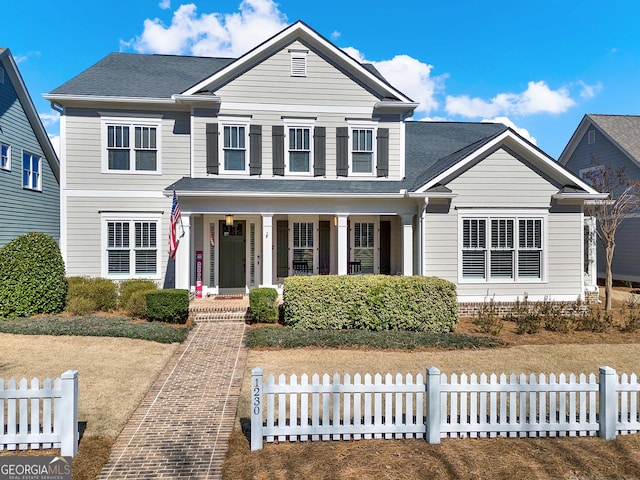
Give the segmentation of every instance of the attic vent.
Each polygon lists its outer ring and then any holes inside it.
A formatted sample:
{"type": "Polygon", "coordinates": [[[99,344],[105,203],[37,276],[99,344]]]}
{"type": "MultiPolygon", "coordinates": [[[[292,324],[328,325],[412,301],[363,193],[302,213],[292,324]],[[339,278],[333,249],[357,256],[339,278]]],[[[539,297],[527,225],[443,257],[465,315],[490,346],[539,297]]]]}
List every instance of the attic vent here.
{"type": "Polygon", "coordinates": [[[1,66],[0,69],[0,84],[4,84],[4,70],[1,66]]]}
{"type": "Polygon", "coordinates": [[[595,143],[595,130],[592,130],[588,131],[588,144],[590,145],[595,143]]]}
{"type": "Polygon", "coordinates": [[[291,56],[291,77],[307,77],[307,55],[308,51],[294,50],[290,50],[289,52],[291,56]]]}

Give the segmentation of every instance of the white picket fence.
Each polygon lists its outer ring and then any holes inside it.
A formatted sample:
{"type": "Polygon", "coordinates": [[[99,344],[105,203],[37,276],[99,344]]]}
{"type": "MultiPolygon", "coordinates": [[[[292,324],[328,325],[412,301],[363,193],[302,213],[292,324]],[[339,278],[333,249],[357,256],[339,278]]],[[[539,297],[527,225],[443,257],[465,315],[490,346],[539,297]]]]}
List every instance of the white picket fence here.
{"type": "Polygon", "coordinates": [[[449,378],[434,367],[427,369],[426,380],[422,374],[412,375],[375,375],[313,375],[310,382],[308,375],[286,377],[269,375],[265,384],[262,367],[252,369],[251,450],[261,449],[264,442],[371,439],[424,438],[431,443],[439,443],[442,437],[518,437],[599,435],[607,439],[615,438],[616,434],[637,433],[640,429],[640,411],[638,403],[640,385],[636,374],[619,376],[610,367],[601,367],[599,375],[528,375],[453,375],[449,378]]]}
{"type": "Polygon", "coordinates": [[[13,378],[6,382],[0,378],[0,418],[3,429],[0,433],[0,450],[15,450],[61,448],[61,456],[76,456],[79,438],[78,425],[78,371],[69,370],[53,381],[47,377],[42,383],[35,377],[30,383],[24,378],[18,382],[13,378]]]}

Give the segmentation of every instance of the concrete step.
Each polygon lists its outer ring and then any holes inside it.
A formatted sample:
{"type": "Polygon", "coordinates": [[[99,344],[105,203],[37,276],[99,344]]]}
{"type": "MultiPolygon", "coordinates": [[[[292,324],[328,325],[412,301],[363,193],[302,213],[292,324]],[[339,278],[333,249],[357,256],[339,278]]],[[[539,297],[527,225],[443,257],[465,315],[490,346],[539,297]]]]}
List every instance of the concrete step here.
{"type": "Polygon", "coordinates": [[[210,311],[206,312],[202,311],[194,311],[190,312],[190,318],[197,323],[222,322],[240,322],[244,323],[250,321],[250,313],[246,310],[244,311],[210,311]]]}

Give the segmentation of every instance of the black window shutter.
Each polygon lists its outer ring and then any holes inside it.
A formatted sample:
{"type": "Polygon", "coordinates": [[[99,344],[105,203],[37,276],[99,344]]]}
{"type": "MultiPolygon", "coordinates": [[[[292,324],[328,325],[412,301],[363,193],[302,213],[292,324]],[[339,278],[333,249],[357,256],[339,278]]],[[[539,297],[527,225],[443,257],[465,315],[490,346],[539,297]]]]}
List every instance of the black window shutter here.
{"type": "Polygon", "coordinates": [[[288,254],[288,221],[278,220],[276,226],[276,235],[277,251],[276,255],[277,269],[277,277],[283,278],[288,276],[288,263],[289,259],[288,254]]]}
{"type": "Polygon", "coordinates": [[[275,175],[284,176],[285,172],[284,171],[284,126],[281,125],[277,126],[272,126],[272,140],[273,162],[273,174],[275,175]]]}
{"type": "Polygon", "coordinates": [[[213,123],[211,124],[206,124],[206,169],[208,174],[219,174],[218,148],[218,123],[213,123]]]}
{"type": "Polygon", "coordinates": [[[377,132],[377,177],[387,177],[389,174],[389,128],[379,128],[377,132]]]}
{"type": "Polygon", "coordinates": [[[326,127],[314,127],[314,176],[324,176],[326,173],[326,127]]]}
{"type": "Polygon", "coordinates": [[[348,176],[348,158],[349,154],[348,135],[348,127],[338,127],[336,130],[336,172],[337,176],[348,176]]]}
{"type": "Polygon", "coordinates": [[[250,125],[250,175],[262,175],[262,125],[250,125]]]}

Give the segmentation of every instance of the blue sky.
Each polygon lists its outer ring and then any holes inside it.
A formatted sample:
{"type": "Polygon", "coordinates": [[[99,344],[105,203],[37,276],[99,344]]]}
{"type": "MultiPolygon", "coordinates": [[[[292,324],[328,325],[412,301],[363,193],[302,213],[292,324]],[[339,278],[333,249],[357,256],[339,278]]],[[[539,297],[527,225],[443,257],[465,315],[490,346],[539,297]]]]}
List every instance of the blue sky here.
{"type": "Polygon", "coordinates": [[[399,89],[421,104],[413,118],[460,121],[499,120],[511,125],[556,159],[585,113],[640,114],[640,2],[633,0],[591,1],[540,0],[532,2],[457,0],[405,0],[401,2],[348,0],[324,0],[317,2],[294,0],[197,0],[191,3],[168,0],[113,0],[106,2],[67,0],[23,0],[4,3],[0,46],[10,48],[43,121],[54,142],[60,129],[57,115],[42,96],[114,51],[229,56],[238,56],[294,21],[301,20],[352,55],[373,64],[399,89]]]}

